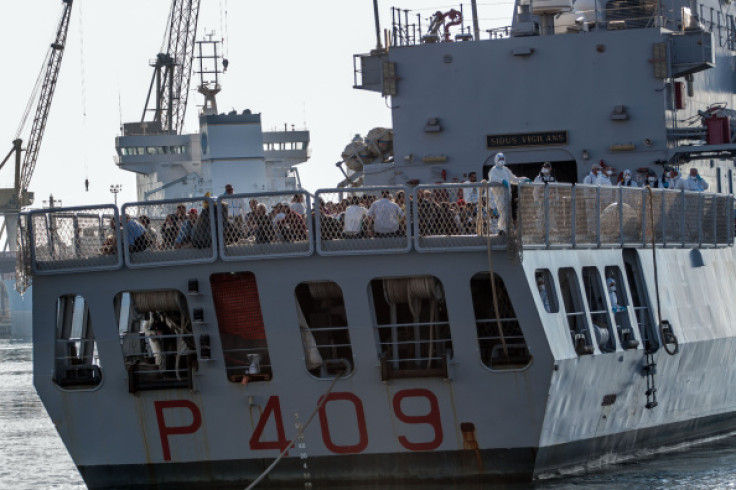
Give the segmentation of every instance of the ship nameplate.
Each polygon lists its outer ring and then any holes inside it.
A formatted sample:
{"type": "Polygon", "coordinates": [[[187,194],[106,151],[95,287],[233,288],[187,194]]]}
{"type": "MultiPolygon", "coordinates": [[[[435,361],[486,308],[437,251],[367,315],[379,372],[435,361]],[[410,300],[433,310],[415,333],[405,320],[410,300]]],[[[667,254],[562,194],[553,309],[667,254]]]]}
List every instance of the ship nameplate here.
{"type": "Polygon", "coordinates": [[[566,145],[568,142],[568,131],[549,131],[547,132],[521,133],[498,135],[487,135],[487,148],[514,147],[539,146],[556,145],[566,145]]]}

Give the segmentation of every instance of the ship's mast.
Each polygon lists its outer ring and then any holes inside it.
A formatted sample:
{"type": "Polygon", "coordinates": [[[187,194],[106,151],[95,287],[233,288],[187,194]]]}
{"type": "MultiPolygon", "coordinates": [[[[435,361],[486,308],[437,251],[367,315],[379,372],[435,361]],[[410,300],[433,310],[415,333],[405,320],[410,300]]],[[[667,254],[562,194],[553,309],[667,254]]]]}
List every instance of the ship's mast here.
{"type": "Polygon", "coordinates": [[[219,75],[225,71],[228,64],[228,60],[223,58],[218,51],[219,41],[212,40],[213,34],[209,33],[206,40],[196,42],[197,48],[197,57],[198,67],[197,72],[200,77],[200,83],[198,87],[198,92],[204,96],[204,105],[202,109],[202,113],[208,115],[213,114],[217,114],[217,108],[216,95],[221,91],[221,87],[219,83],[219,75]],[[222,62],[222,70],[220,68],[222,62]]]}

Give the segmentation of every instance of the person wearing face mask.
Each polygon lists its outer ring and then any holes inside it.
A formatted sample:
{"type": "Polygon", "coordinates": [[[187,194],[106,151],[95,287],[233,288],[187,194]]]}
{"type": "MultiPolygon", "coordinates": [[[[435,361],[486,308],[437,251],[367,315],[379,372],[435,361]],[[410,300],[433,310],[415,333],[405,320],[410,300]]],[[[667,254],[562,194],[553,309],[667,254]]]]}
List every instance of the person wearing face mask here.
{"type": "Polygon", "coordinates": [[[650,169],[648,172],[647,177],[645,182],[645,186],[646,186],[654,188],[660,188],[661,184],[654,171],[650,169]]]}
{"type": "Polygon", "coordinates": [[[672,185],[672,172],[671,168],[667,167],[665,167],[660,183],[661,183],[661,187],[667,189],[672,189],[676,188],[672,185]]]}
{"type": "Polygon", "coordinates": [[[680,179],[678,184],[678,188],[697,192],[701,192],[709,188],[709,184],[699,174],[697,168],[691,168],[690,171],[689,177],[680,179]]]}
{"type": "Polygon", "coordinates": [[[669,184],[669,188],[672,189],[678,189],[680,184],[680,182],[682,179],[678,170],[671,167],[669,171],[670,175],[668,178],[669,184]]]}
{"type": "Polygon", "coordinates": [[[492,186],[493,198],[495,202],[495,208],[498,213],[498,234],[502,235],[506,233],[508,228],[507,223],[509,202],[511,197],[510,194],[510,184],[518,184],[518,179],[505,165],[505,157],[503,153],[497,153],[494,158],[495,165],[491,168],[489,175],[490,182],[495,183],[500,183],[504,187],[498,186],[492,186]]]}
{"type": "MultiPolygon", "coordinates": [[[[541,233],[544,225],[545,204],[544,199],[544,186],[539,186],[534,189],[533,195],[537,211],[537,229],[541,233]]],[[[545,162],[542,167],[539,174],[535,178],[533,182],[536,184],[547,184],[557,182],[552,172],[551,162],[545,162]]],[[[548,204],[551,210],[555,209],[557,200],[557,192],[554,188],[550,188],[548,195],[548,204]]],[[[554,221],[555,213],[550,212],[549,216],[551,228],[555,228],[554,221]]]]}
{"type": "Polygon", "coordinates": [[[583,184],[594,185],[599,184],[599,180],[601,172],[601,169],[599,165],[594,165],[592,168],[590,173],[583,179],[583,184]]]}
{"type": "Polygon", "coordinates": [[[602,186],[613,186],[612,178],[613,178],[615,171],[614,167],[606,166],[599,175],[599,180],[598,184],[602,186]]]}
{"type": "Polygon", "coordinates": [[[557,182],[552,172],[551,163],[549,162],[545,162],[542,167],[541,171],[535,178],[533,183],[544,183],[546,184],[552,182],[557,182]]]}
{"type": "Polygon", "coordinates": [[[612,310],[614,313],[616,312],[625,310],[625,307],[619,305],[617,297],[617,292],[616,281],[612,276],[607,279],[607,284],[608,292],[612,310]]]}
{"type": "Polygon", "coordinates": [[[618,183],[619,186],[632,187],[638,187],[638,185],[632,177],[632,173],[630,169],[624,169],[622,176],[618,183]]]}

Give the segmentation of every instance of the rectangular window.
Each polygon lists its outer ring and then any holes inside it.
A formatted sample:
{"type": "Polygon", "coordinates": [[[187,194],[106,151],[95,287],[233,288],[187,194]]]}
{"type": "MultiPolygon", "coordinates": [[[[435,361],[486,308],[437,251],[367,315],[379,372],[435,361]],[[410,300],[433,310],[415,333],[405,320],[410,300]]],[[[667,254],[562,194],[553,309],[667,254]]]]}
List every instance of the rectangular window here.
{"type": "Polygon", "coordinates": [[[321,282],[305,282],[298,285],[295,290],[297,315],[304,352],[305,360],[307,369],[314,375],[318,377],[333,377],[338,374],[348,374],[352,372],[353,356],[347,324],[347,318],[341,289],[336,283],[327,281],[321,282]]]}
{"type": "Polygon", "coordinates": [[[553,277],[551,273],[548,269],[537,269],[535,272],[535,279],[537,290],[545,310],[549,313],[557,313],[559,308],[555,286],[553,277]]]}
{"type": "Polygon", "coordinates": [[[471,290],[481,357],[482,362],[489,368],[501,370],[520,369],[529,365],[531,359],[524,336],[517,318],[507,290],[501,277],[494,273],[494,284],[491,284],[490,276],[488,272],[476,274],[471,280],[471,290]],[[498,313],[495,306],[498,305],[498,313]]]}
{"type": "Polygon", "coordinates": [[[267,381],[271,379],[272,372],[257,284],[254,274],[249,272],[213,274],[210,278],[214,304],[228,379],[232,382],[253,381],[267,381]]]}
{"type": "Polygon", "coordinates": [[[82,296],[74,295],[64,295],[57,300],[57,328],[55,354],[55,367],[54,378],[57,384],[65,388],[86,388],[99,385],[101,381],[101,371],[98,353],[90,318],[88,304],[82,296]]]}
{"type": "Polygon", "coordinates": [[[644,348],[653,352],[657,350],[660,344],[652,309],[649,300],[647,285],[645,281],[637,251],[632,249],[626,249],[624,252],[625,268],[628,286],[630,288],[634,311],[640,335],[644,343],[644,348]]]}
{"type": "Polygon", "coordinates": [[[442,283],[436,278],[431,276],[376,279],[371,281],[371,290],[375,316],[382,380],[407,377],[447,377],[447,361],[452,358],[452,343],[442,283]]]}
{"type": "Polygon", "coordinates": [[[609,297],[610,306],[613,313],[617,332],[623,348],[626,349],[636,349],[639,344],[631,324],[629,313],[628,297],[625,283],[619,266],[608,266],[605,268],[606,286],[609,297]]]}
{"type": "Polygon", "coordinates": [[[601,352],[609,352],[616,350],[616,339],[611,327],[611,323],[600,274],[597,267],[583,267],[583,279],[585,294],[592,321],[595,338],[601,352]]]}
{"type": "Polygon", "coordinates": [[[580,293],[579,281],[576,272],[573,268],[563,268],[559,270],[559,276],[560,288],[571,337],[575,350],[578,355],[582,355],[593,354],[594,350],[587,323],[587,318],[580,293]]]}
{"type": "Polygon", "coordinates": [[[118,328],[125,367],[128,373],[129,392],[187,387],[192,389],[192,375],[196,365],[196,350],[186,298],[181,292],[173,290],[122,292],[115,296],[114,304],[117,316],[118,328]]]}

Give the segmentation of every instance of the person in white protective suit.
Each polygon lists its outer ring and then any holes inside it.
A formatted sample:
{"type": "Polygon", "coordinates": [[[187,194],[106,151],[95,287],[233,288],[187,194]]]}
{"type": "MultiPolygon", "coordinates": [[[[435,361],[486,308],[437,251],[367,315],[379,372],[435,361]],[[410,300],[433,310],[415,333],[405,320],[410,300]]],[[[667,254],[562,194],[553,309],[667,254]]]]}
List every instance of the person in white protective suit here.
{"type": "Polygon", "coordinates": [[[507,232],[508,226],[507,220],[508,218],[508,209],[510,202],[510,184],[518,184],[518,179],[505,165],[505,157],[503,153],[497,153],[494,158],[495,164],[490,171],[489,176],[490,183],[498,183],[504,186],[493,186],[492,191],[496,209],[498,213],[498,234],[501,235],[507,232]]]}
{"type": "Polygon", "coordinates": [[[616,281],[612,276],[607,279],[607,286],[612,310],[614,313],[625,310],[625,308],[618,304],[617,292],[616,281]]]}

